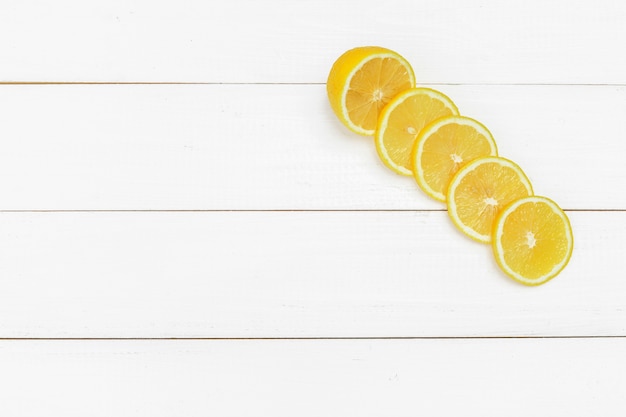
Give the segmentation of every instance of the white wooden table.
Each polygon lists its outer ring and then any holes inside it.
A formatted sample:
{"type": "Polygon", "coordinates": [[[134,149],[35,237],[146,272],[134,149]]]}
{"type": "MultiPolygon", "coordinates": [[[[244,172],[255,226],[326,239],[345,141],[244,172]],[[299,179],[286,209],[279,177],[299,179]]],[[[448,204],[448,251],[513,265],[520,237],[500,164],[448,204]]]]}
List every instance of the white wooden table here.
{"type": "Polygon", "coordinates": [[[154,1],[4,0],[0,5],[0,369],[0,416],[411,416],[478,415],[623,416],[626,412],[626,169],[624,164],[626,101],[626,6],[624,2],[528,0],[512,3],[477,0],[440,1],[154,1]],[[412,179],[394,175],[379,162],[372,141],[349,133],[335,118],[327,104],[324,83],[332,62],[344,51],[358,45],[380,45],[399,51],[413,64],[419,83],[449,94],[464,114],[482,121],[495,135],[501,155],[519,162],[539,194],[549,196],[566,209],[574,228],[575,252],[565,272],[543,287],[527,289],[500,273],[487,247],[473,242],[453,229],[444,208],[421,193],[412,179]]]}

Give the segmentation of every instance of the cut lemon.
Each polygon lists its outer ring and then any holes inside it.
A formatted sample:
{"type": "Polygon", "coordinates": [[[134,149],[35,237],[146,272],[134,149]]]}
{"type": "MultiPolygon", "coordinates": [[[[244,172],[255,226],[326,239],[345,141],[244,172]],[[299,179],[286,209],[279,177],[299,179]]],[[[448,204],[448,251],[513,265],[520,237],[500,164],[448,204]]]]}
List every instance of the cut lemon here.
{"type": "Polygon", "coordinates": [[[512,278],[526,285],[539,285],[544,283],[559,274],[568,263],[573,251],[573,235],[570,223],[564,211],[553,201],[544,197],[532,196],[516,200],[504,208],[498,215],[494,224],[492,246],[496,261],[502,270],[512,278]]]}
{"type": "Polygon", "coordinates": [[[519,198],[528,196],[533,194],[531,183],[520,167],[508,159],[492,156],[478,158],[461,168],[453,177],[447,191],[447,203],[448,213],[454,223],[463,233],[480,242],[490,243],[493,222],[498,212],[507,204],[519,198]]]}
{"type": "Polygon", "coordinates": [[[428,124],[442,117],[459,114],[458,109],[452,101],[442,93],[428,88],[412,88],[401,93],[392,99],[381,111],[375,136],[375,141],[378,154],[385,165],[397,173],[409,176],[413,174],[412,169],[411,154],[416,140],[421,130],[428,124]]]}
{"type": "Polygon", "coordinates": [[[370,46],[354,48],[346,52],[337,59],[332,67],[327,80],[327,93],[332,109],[343,124],[356,133],[364,135],[374,135],[379,114],[382,108],[395,96],[400,92],[415,86],[415,78],[413,70],[410,65],[402,56],[391,50],[382,47],[370,46]]]}
{"type": "Polygon", "coordinates": [[[473,160],[483,156],[497,156],[497,149],[495,141],[487,128],[476,120],[462,116],[448,116],[437,120],[425,127],[420,133],[414,146],[412,157],[413,173],[417,183],[424,192],[436,200],[445,202],[448,185],[454,174],[462,167],[473,160]]]}

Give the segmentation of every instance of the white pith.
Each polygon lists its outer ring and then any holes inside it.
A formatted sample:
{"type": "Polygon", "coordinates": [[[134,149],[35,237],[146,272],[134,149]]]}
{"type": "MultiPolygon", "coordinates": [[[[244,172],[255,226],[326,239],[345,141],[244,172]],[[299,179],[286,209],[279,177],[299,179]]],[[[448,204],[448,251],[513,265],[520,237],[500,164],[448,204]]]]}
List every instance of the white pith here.
{"type": "MultiPolygon", "coordinates": [[[[515,210],[521,205],[527,203],[542,203],[548,205],[553,212],[562,219],[567,226],[566,230],[566,234],[568,245],[568,253],[570,254],[573,247],[573,238],[569,221],[556,204],[552,201],[544,197],[538,196],[530,196],[519,199],[507,206],[497,219],[494,236],[495,240],[494,247],[494,253],[500,266],[504,269],[506,273],[515,279],[523,283],[531,285],[539,285],[554,277],[562,269],[569,260],[569,256],[564,257],[562,261],[553,267],[551,271],[540,277],[535,279],[529,279],[522,276],[507,265],[504,258],[504,250],[501,244],[501,240],[503,233],[504,223],[509,214],[515,210]]],[[[527,240],[528,234],[533,232],[527,232],[527,240]]]]}
{"type": "MultiPolygon", "coordinates": [[[[383,143],[384,132],[386,131],[390,114],[401,104],[408,98],[415,95],[422,94],[429,96],[431,98],[439,100],[444,103],[445,103],[446,107],[458,114],[458,110],[448,97],[432,89],[420,87],[416,87],[399,94],[384,108],[380,115],[379,119],[381,122],[376,131],[375,139],[377,143],[377,147],[381,153],[383,158],[401,174],[409,176],[413,175],[412,171],[405,168],[394,163],[390,157],[383,143]]],[[[416,131],[414,134],[421,133],[416,131]]],[[[413,127],[408,128],[415,130],[413,127]]]]}
{"type": "Polygon", "coordinates": [[[480,242],[487,243],[491,242],[491,234],[486,235],[480,234],[473,229],[465,225],[458,216],[454,199],[451,196],[452,192],[467,175],[481,165],[487,163],[494,162],[518,171],[520,180],[532,196],[533,193],[531,184],[521,169],[512,162],[503,158],[495,156],[489,156],[476,159],[461,169],[453,178],[449,186],[447,198],[449,215],[454,219],[455,224],[471,237],[480,242]]]}
{"type": "MultiPolygon", "coordinates": [[[[497,148],[493,137],[486,127],[476,120],[464,116],[454,115],[442,118],[432,123],[421,131],[417,139],[417,147],[414,156],[414,166],[416,170],[416,179],[421,186],[425,189],[428,194],[445,203],[446,199],[445,194],[432,189],[427,182],[423,180],[424,176],[424,171],[421,163],[421,159],[426,141],[425,139],[433,134],[442,127],[448,124],[455,124],[472,127],[485,137],[489,143],[491,150],[491,154],[497,156],[497,148]]],[[[457,155],[451,155],[451,158],[458,163],[462,162],[462,158],[457,155]]]]}
{"type": "Polygon", "coordinates": [[[359,71],[365,64],[374,59],[380,59],[391,58],[396,60],[402,64],[406,68],[410,78],[411,85],[415,84],[414,76],[407,61],[398,55],[390,53],[379,53],[377,54],[373,54],[368,56],[355,67],[348,75],[343,89],[341,93],[341,109],[343,117],[351,126],[353,130],[364,135],[370,135],[374,134],[374,130],[366,130],[354,124],[349,117],[347,108],[345,104],[347,93],[349,89],[351,81],[355,73],[359,71]]]}

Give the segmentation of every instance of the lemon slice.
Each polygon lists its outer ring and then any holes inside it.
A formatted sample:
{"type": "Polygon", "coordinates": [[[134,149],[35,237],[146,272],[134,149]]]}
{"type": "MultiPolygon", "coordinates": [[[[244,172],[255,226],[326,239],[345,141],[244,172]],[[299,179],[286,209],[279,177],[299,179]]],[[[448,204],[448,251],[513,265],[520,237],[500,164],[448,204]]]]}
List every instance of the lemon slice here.
{"type": "Polygon", "coordinates": [[[416,181],[422,190],[431,197],[439,201],[445,202],[447,188],[452,177],[459,169],[478,157],[487,156],[497,156],[497,149],[495,141],[487,128],[476,120],[462,116],[448,116],[437,120],[425,127],[420,133],[415,143],[412,156],[413,172],[416,181]]]}
{"type": "Polygon", "coordinates": [[[374,135],[379,114],[382,108],[395,96],[400,92],[415,86],[415,78],[413,70],[409,63],[400,55],[392,50],[375,46],[351,48],[336,60],[332,67],[327,80],[327,93],[330,104],[335,114],[345,126],[354,132],[363,135],[374,135]]]}
{"type": "Polygon", "coordinates": [[[539,285],[548,281],[560,273],[570,260],[573,250],[573,235],[571,225],[565,212],[553,201],[545,197],[531,196],[516,200],[504,208],[498,215],[494,223],[492,245],[495,258],[501,269],[510,277],[526,285],[539,285]]]}
{"type": "Polygon", "coordinates": [[[409,176],[413,175],[412,169],[411,154],[416,140],[422,129],[428,124],[442,117],[459,114],[457,107],[449,98],[439,91],[427,88],[412,88],[401,93],[392,99],[383,109],[380,115],[375,135],[376,150],[384,164],[398,174],[409,176]]]}
{"type": "Polygon", "coordinates": [[[492,156],[478,158],[461,168],[453,177],[447,190],[447,202],[448,214],[457,228],[470,237],[480,242],[487,243],[491,242],[493,222],[499,211],[507,204],[519,198],[533,195],[532,186],[526,175],[518,165],[508,159],[492,156]]]}

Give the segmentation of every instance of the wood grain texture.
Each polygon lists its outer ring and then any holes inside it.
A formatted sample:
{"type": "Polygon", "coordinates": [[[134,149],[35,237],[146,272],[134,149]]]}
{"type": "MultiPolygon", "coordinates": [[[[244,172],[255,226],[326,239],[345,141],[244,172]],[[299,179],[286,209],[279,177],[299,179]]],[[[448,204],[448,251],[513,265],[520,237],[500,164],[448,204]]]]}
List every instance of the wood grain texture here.
{"type": "Polygon", "coordinates": [[[8,0],[0,5],[0,48],[3,52],[0,80],[4,81],[229,82],[323,82],[334,59],[347,49],[358,45],[381,44],[403,53],[413,64],[421,82],[479,83],[626,83],[626,56],[614,48],[616,40],[626,38],[626,5],[610,0],[593,1],[529,0],[503,3],[484,0],[451,0],[442,2],[401,0],[378,2],[320,0],[296,2],[284,0],[211,2],[188,0],[174,4],[164,0],[111,0],[90,2],[63,0],[52,3],[41,0],[20,1],[8,0]]]}
{"type": "Polygon", "coordinates": [[[626,3],[609,0],[535,0],[500,2],[485,0],[294,1],[111,0],[5,0],[0,3],[0,267],[0,416],[9,416],[321,416],[438,415],[525,416],[621,416],[625,415],[626,271],[626,208],[623,125],[626,108],[626,3]],[[519,162],[538,192],[566,207],[574,228],[575,248],[571,263],[558,278],[539,288],[524,288],[499,273],[487,247],[470,241],[453,228],[442,206],[424,197],[412,179],[397,177],[381,165],[370,140],[352,135],[330,114],[323,85],[332,62],[347,48],[375,43],[399,51],[414,65],[418,81],[452,96],[462,113],[482,121],[495,135],[501,155],[519,162]],[[19,338],[78,338],[74,340],[23,340],[19,338]],[[204,340],[136,340],[174,337],[204,340]],[[86,338],[127,338],[135,340],[90,340],[86,338]]]}
{"type": "Polygon", "coordinates": [[[254,341],[161,341],[1,342],[0,413],[14,416],[61,415],[69,417],[127,415],[153,417],[180,415],[195,417],[217,414],[221,416],[321,416],[357,415],[362,416],[469,415],[524,417],[530,415],[587,416],[591,415],[622,416],[626,410],[626,400],[618,388],[626,385],[625,339],[541,340],[524,340],[254,341]]]}
{"type": "MultiPolygon", "coordinates": [[[[337,121],[328,106],[323,85],[24,85],[0,86],[0,111],[4,116],[0,131],[3,149],[0,155],[1,210],[232,210],[318,209],[337,210],[440,209],[445,206],[430,200],[418,188],[413,179],[395,175],[380,163],[371,139],[351,134],[337,121]]],[[[626,193],[618,192],[626,181],[623,159],[622,117],[626,112],[626,87],[606,86],[435,86],[454,99],[462,114],[481,120],[492,132],[502,155],[519,163],[534,184],[535,192],[552,198],[567,209],[626,209],[626,193]]]]}
{"type": "Polygon", "coordinates": [[[91,337],[359,337],[588,336],[626,336],[626,284],[620,271],[626,270],[622,249],[625,245],[626,212],[569,212],[576,239],[574,255],[564,273],[540,288],[523,287],[504,276],[497,268],[488,246],[472,242],[453,227],[445,212],[297,212],[93,213],[0,213],[0,274],[4,288],[0,294],[0,337],[18,338],[91,337]]]}

